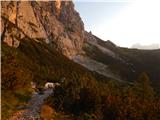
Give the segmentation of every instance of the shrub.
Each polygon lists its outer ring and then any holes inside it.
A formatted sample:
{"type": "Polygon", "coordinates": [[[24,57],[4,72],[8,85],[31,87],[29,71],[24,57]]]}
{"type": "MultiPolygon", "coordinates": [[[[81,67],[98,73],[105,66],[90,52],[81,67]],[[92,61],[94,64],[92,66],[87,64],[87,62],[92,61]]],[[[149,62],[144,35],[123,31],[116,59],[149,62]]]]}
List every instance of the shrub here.
{"type": "Polygon", "coordinates": [[[50,120],[55,116],[53,116],[55,112],[51,107],[47,105],[43,105],[41,108],[40,112],[40,116],[41,120],[50,120]]]}

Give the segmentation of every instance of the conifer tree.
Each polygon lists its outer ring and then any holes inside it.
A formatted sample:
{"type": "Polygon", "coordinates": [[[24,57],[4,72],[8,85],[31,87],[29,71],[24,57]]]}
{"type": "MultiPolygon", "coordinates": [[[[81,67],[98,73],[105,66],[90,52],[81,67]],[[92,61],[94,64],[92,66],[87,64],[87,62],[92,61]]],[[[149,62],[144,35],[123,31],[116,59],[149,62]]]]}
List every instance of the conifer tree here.
{"type": "Polygon", "coordinates": [[[148,76],[144,71],[143,73],[141,73],[137,81],[135,81],[135,85],[134,88],[136,92],[137,95],[143,99],[152,99],[154,96],[154,91],[151,85],[150,80],[148,76]]]}

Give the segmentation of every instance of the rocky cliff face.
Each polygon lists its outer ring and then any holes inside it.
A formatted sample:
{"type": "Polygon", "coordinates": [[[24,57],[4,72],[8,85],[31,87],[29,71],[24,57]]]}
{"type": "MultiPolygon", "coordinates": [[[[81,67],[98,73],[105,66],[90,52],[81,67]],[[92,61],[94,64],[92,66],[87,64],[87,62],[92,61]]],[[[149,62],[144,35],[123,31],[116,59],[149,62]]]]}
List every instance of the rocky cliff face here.
{"type": "Polygon", "coordinates": [[[11,46],[18,47],[20,42],[24,37],[28,37],[39,41],[43,40],[44,41],[50,45],[55,46],[55,48],[69,58],[71,58],[74,56],[83,52],[82,49],[84,38],[84,28],[83,23],[80,18],[78,13],[74,10],[74,6],[72,2],[70,1],[61,1],[57,0],[57,1],[42,2],[34,1],[20,1],[16,2],[14,1],[6,2],[1,2],[2,4],[1,25],[1,30],[2,40],[11,46]]]}
{"type": "Polygon", "coordinates": [[[2,9],[1,20],[1,39],[9,45],[14,47],[18,47],[22,40],[27,40],[23,38],[26,38],[37,42],[44,41],[49,45],[54,47],[58,51],[62,53],[69,58],[91,70],[103,75],[104,76],[121,81],[122,80],[127,80],[131,81],[137,78],[139,74],[145,71],[149,74],[150,78],[153,79],[155,85],[157,85],[157,79],[159,82],[159,75],[160,67],[158,66],[160,63],[160,54],[159,50],[149,51],[131,49],[123,48],[117,46],[110,41],[103,41],[91,33],[84,31],[84,26],[82,21],[78,13],[74,9],[74,4],[70,1],[58,1],[49,1],[45,2],[33,1],[20,1],[16,2],[10,1],[1,2],[2,9]]]}

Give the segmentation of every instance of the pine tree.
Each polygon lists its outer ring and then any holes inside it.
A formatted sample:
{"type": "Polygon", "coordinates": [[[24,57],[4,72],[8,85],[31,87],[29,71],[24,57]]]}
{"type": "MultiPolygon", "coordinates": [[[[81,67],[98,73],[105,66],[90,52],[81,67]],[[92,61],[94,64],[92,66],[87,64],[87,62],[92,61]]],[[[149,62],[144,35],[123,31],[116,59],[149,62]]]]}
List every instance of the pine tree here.
{"type": "Polygon", "coordinates": [[[138,96],[139,97],[143,99],[152,99],[154,96],[154,91],[150,83],[150,80],[148,76],[144,71],[142,74],[141,73],[137,81],[135,81],[134,89],[136,93],[138,96]]]}

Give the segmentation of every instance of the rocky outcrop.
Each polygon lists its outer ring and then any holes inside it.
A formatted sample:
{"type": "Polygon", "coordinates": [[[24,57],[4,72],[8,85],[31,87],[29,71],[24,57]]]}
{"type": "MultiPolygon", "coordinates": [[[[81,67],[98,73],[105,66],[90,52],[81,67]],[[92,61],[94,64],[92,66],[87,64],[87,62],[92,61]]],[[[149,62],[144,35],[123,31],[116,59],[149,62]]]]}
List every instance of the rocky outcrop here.
{"type": "Polygon", "coordinates": [[[120,75],[119,75],[115,72],[110,70],[108,66],[109,65],[106,65],[89,57],[81,55],[76,55],[78,56],[75,56],[73,60],[78,63],[90,70],[98,73],[102,75],[110,78],[116,80],[121,81],[121,79],[120,75]]]}
{"type": "Polygon", "coordinates": [[[121,79],[120,75],[116,72],[111,70],[108,65],[105,64],[100,61],[97,61],[99,60],[93,58],[92,55],[92,54],[96,56],[95,57],[97,56],[97,58],[99,57],[95,51],[101,51],[103,54],[109,56],[107,57],[111,57],[120,61],[123,61],[123,59],[118,56],[117,53],[116,53],[107,47],[105,47],[105,44],[110,46],[111,47],[115,47],[115,45],[109,41],[106,42],[101,45],[100,42],[101,40],[95,36],[90,32],[86,32],[85,30],[84,35],[84,43],[83,48],[85,52],[85,54],[74,56],[73,60],[78,63],[90,70],[98,73],[102,75],[116,80],[121,81],[121,79]],[[88,54],[88,51],[90,51],[92,52],[88,54]],[[98,49],[94,51],[93,51],[94,49],[98,49]]]}
{"type": "Polygon", "coordinates": [[[58,0],[56,1],[41,2],[37,1],[5,1],[0,3],[2,3],[1,26],[1,34],[3,39],[2,40],[11,46],[18,47],[19,44],[23,37],[28,37],[33,39],[42,40],[49,44],[50,45],[54,46],[57,50],[61,52],[69,58],[71,58],[74,56],[83,52],[82,48],[84,39],[84,26],[78,13],[74,10],[74,6],[72,2],[70,1],[60,1],[58,0]]]}

